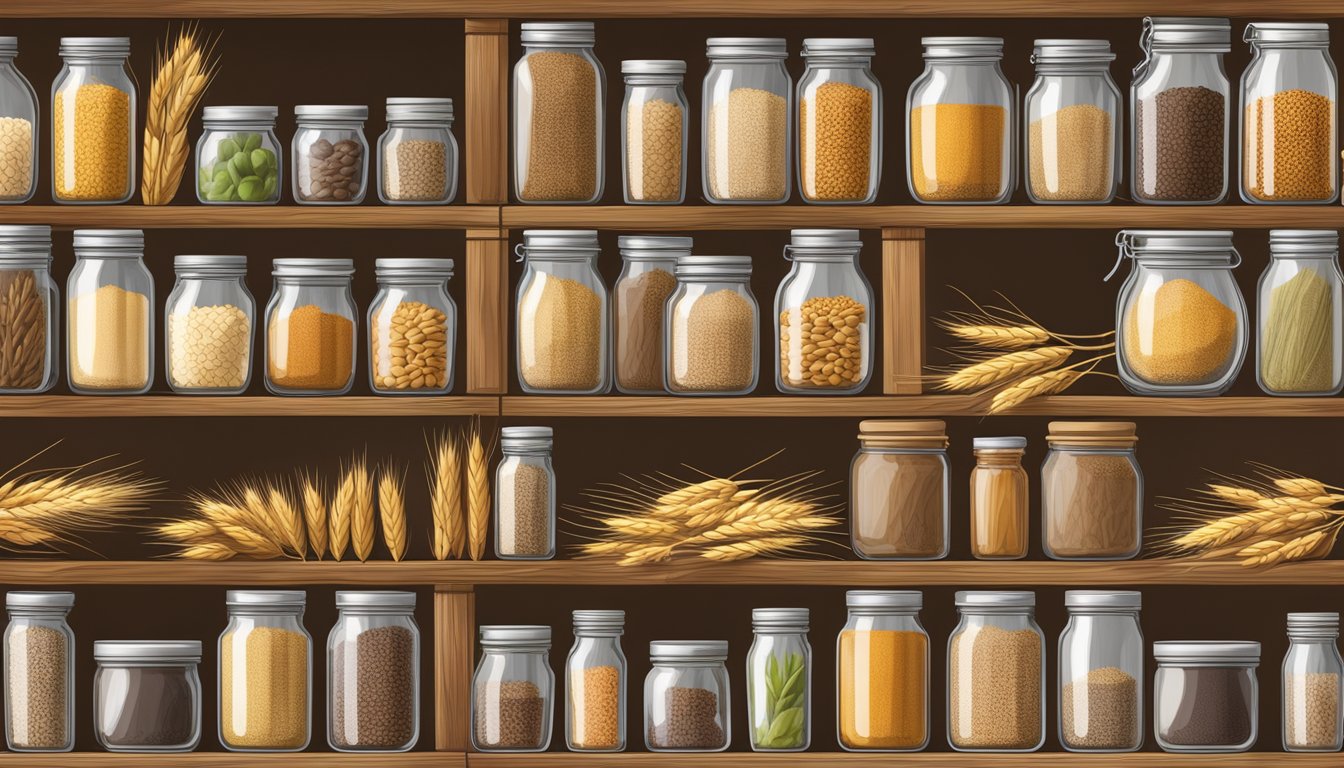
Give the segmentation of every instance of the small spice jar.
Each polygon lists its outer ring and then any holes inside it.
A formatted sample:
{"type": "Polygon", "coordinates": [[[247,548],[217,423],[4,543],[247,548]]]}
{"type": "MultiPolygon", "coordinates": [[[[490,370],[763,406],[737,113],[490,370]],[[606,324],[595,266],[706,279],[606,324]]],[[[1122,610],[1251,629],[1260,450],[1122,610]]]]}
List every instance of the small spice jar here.
{"type": "Polygon", "coordinates": [[[526,230],[516,253],[525,266],[518,285],[516,316],[516,360],[521,388],[528,393],[583,394],[603,394],[611,388],[608,354],[608,292],[595,264],[600,253],[596,230],[526,230]]]}
{"type": "Polygon", "coordinates": [[[265,354],[267,362],[266,387],[274,395],[340,395],[349,391],[353,383],[356,311],[350,287],[355,265],[352,259],[332,259],[284,258],[273,261],[274,288],[266,310],[266,333],[265,354]]]}
{"type": "Polygon", "coordinates": [[[552,462],[553,430],[549,427],[502,427],[500,437],[500,446],[503,457],[496,470],[495,495],[495,554],[502,559],[545,560],[555,556],[555,474],[552,462]]]}
{"type": "Polygon", "coordinates": [[[135,84],[128,63],[130,39],[126,37],[62,37],[59,50],[63,65],[52,85],[52,199],[59,203],[121,203],[129,200],[135,190],[137,97],[135,84]]]}
{"type": "Polygon", "coordinates": [[[1258,288],[1257,383],[1268,394],[1295,396],[1326,396],[1338,394],[1344,386],[1344,292],[1344,279],[1338,263],[1339,235],[1336,230],[1270,230],[1270,262],[1260,279],[1258,288]]]}
{"type": "Polygon", "coordinates": [[[94,656],[97,666],[94,678],[94,729],[99,745],[110,752],[162,753],[189,753],[198,746],[201,734],[201,685],[198,668],[202,655],[201,641],[95,641],[94,656]]]}
{"type": "Polygon", "coordinates": [[[752,611],[753,643],[747,655],[746,682],[748,693],[748,718],[751,748],[759,752],[794,752],[806,750],[810,744],[812,652],[807,636],[810,612],[805,608],[759,608],[752,611]]]}
{"type": "Polygon", "coordinates": [[[873,38],[807,38],[801,53],[807,64],[797,88],[798,120],[798,178],[800,195],[807,202],[817,204],[871,203],[876,199],[882,164],[882,89],[870,66],[875,49],[873,38]]]}
{"type": "Polygon", "coordinates": [[[429,98],[389,97],[386,101],[387,128],[378,141],[378,194],[381,201],[388,204],[421,205],[448,204],[456,197],[458,179],[459,147],[452,130],[454,121],[454,106],[451,98],[429,98]]]}
{"type": "Polygon", "coordinates": [[[1058,560],[1116,560],[1133,558],[1139,553],[1142,541],[1143,476],[1136,457],[1136,425],[1131,422],[1061,422],[1049,422],[1047,441],[1050,448],[1041,470],[1042,545],[1046,556],[1058,560]]]}
{"type": "Polygon", "coordinates": [[[1103,204],[1114,200],[1121,172],[1120,93],[1108,70],[1115,57],[1108,40],[1036,39],[1032,60],[1036,68],[1036,80],[1025,98],[1027,194],[1033,203],[1082,204],[1103,204]]]}
{"type": "Polygon", "coordinates": [[[985,560],[1004,560],[1021,559],[1027,555],[1030,508],[1029,501],[1029,480],[1021,461],[1028,443],[1025,437],[985,437],[972,440],[976,464],[970,476],[970,513],[971,551],[974,558],[985,560]]]}
{"type": "Polygon", "coordinates": [[[404,752],[415,746],[419,736],[420,691],[419,686],[420,631],[414,617],[416,598],[415,592],[386,591],[337,591],[335,600],[339,615],[327,641],[327,731],[330,748],[343,752],[404,752]]]}
{"type": "Polygon", "coordinates": [[[31,199],[36,190],[37,144],[39,112],[36,92],[28,80],[17,68],[14,61],[18,54],[18,37],[0,37],[0,204],[23,203],[31,199]]]}
{"type": "Polygon", "coordinates": [[[677,287],[665,305],[665,388],[672,394],[700,396],[750,394],[757,385],[759,373],[759,308],[750,286],[751,258],[746,256],[704,256],[684,255],[678,257],[675,268],[677,287]]]}
{"type": "Polygon", "coordinates": [[[1247,751],[1256,742],[1258,735],[1258,685],[1256,672],[1260,658],[1260,643],[1245,641],[1160,641],[1153,643],[1153,654],[1158,665],[1154,686],[1154,720],[1157,743],[1164,751],[1184,753],[1230,753],[1247,751]]]}
{"type": "Polygon", "coordinates": [[[353,105],[297,105],[295,109],[297,129],[291,143],[293,194],[296,203],[311,205],[351,205],[361,203],[366,195],[369,160],[369,147],[363,131],[368,112],[367,106],[353,105]]]}
{"type": "Polygon", "coordinates": [[[248,389],[252,373],[252,342],[255,319],[255,302],[245,283],[247,265],[245,256],[177,255],[174,261],[176,283],[166,302],[165,368],[170,387],[177,393],[226,395],[242,393],[248,389]]]}
{"type": "Polygon", "coordinates": [[[447,291],[447,283],[454,275],[454,260],[438,258],[384,258],[375,260],[375,269],[379,289],[368,311],[370,387],[376,394],[399,395],[427,395],[448,393],[453,386],[456,339],[457,307],[447,291]]]}
{"type": "Polygon", "coordinates": [[[1033,618],[1035,597],[1033,592],[959,591],[954,598],[961,619],[948,641],[948,742],[956,751],[1030,752],[1039,749],[1045,739],[1044,710],[1045,705],[1044,680],[1045,647],[1043,633],[1033,618]]]}
{"type": "Polygon", "coordinates": [[[777,369],[776,386],[783,393],[816,394],[851,394],[863,391],[871,376],[875,340],[870,330],[870,309],[873,305],[873,291],[858,262],[862,244],[857,229],[792,229],[790,243],[784,250],[785,259],[791,262],[791,270],[781,283],[775,297],[777,369]]]}
{"type": "Polygon", "coordinates": [[[944,421],[903,421],[865,420],[858,425],[860,448],[851,463],[851,544],[856,554],[865,559],[927,560],[944,558],[948,553],[949,495],[946,427],[944,421]]]}
{"type": "Polygon", "coordinates": [[[1344,662],[1336,645],[1339,632],[1339,612],[1322,613],[1288,613],[1287,628],[1290,645],[1282,666],[1282,700],[1283,748],[1290,752],[1337,752],[1344,748],[1344,709],[1340,706],[1344,698],[1344,662]]]}
{"type": "Polygon", "coordinates": [[[693,244],[692,237],[620,236],[618,241],[623,262],[622,270],[613,288],[613,331],[615,384],[622,393],[637,394],[664,391],[665,336],[664,319],[666,301],[676,287],[675,268],[677,259],[690,255],[693,244]]]}
{"type": "Polygon", "coordinates": [[[837,697],[838,705],[837,742],[846,751],[878,751],[897,752],[920,751],[929,744],[929,638],[918,617],[924,597],[920,591],[888,591],[854,590],[846,592],[848,619],[837,640],[837,697]]]}
{"type": "Polygon", "coordinates": [[[229,751],[303,751],[310,742],[312,672],[311,668],[312,640],[302,622],[307,597],[303,591],[257,591],[229,590],[226,595],[229,621],[218,642],[219,741],[229,751]]]}
{"type": "Polygon", "coordinates": [[[8,749],[17,752],[69,752],[74,748],[75,637],[66,619],[76,600],[73,592],[8,592],[6,596],[6,607],[9,618],[3,640],[5,675],[5,733],[8,749]]]}
{"type": "Polygon", "coordinates": [[[208,106],[203,109],[203,132],[196,145],[195,158],[198,171],[197,197],[199,202],[209,204],[274,204],[279,201],[282,187],[282,169],[279,159],[281,145],[275,133],[275,124],[279,109],[274,106],[208,106]]]}
{"type": "Polygon", "coordinates": [[[515,195],[523,203],[592,203],[602,198],[604,183],[604,109],[606,93],[605,71],[594,54],[595,28],[592,22],[524,22],[521,26],[521,42],[525,51],[513,69],[513,138],[515,195]]]}
{"type": "Polygon", "coordinates": [[[655,641],[650,643],[650,660],[652,668],[644,682],[644,713],[646,729],[646,747],[652,752],[717,752],[725,750],[731,742],[731,733],[729,677],[725,665],[728,652],[728,641],[655,641]]]}
{"type": "Polygon", "coordinates": [[[153,353],[155,303],[153,279],[143,260],[144,236],[140,229],[87,229],[74,231],[75,265],[67,279],[67,376],[70,389],[79,394],[142,394],[151,388],[155,361],[153,353]]]}
{"type": "Polygon", "coordinates": [[[624,199],[627,204],[680,204],[685,198],[689,106],[682,86],[687,64],[679,60],[630,60],[622,62],[625,90],[622,112],[622,174],[624,181],[624,199]]]}
{"type": "Polygon", "coordinates": [[[618,752],[626,749],[626,717],[627,661],[619,642],[624,630],[625,612],[620,610],[574,610],[573,615],[574,642],[566,661],[566,745],[569,750],[579,752],[618,752]]]}
{"type": "Polygon", "coordinates": [[[489,752],[544,752],[550,744],[554,704],[553,700],[554,678],[548,659],[552,633],[549,626],[525,625],[488,625],[480,627],[481,658],[473,677],[472,718],[472,745],[475,750],[489,752]]]}
{"type": "Polygon", "coordinates": [[[1130,591],[1069,590],[1064,594],[1069,616],[1068,623],[1059,640],[1059,740],[1066,750],[1076,752],[1129,752],[1138,750],[1143,744],[1145,726],[1144,711],[1144,644],[1139,622],[1141,593],[1130,591]]]}
{"type": "Polygon", "coordinates": [[[703,81],[702,124],[702,192],[710,203],[774,204],[788,201],[791,176],[791,150],[792,81],[784,65],[789,55],[785,38],[724,37],[707,39],[709,69],[703,81]]]}
{"type": "Polygon", "coordinates": [[[58,374],[57,353],[58,320],[60,309],[58,289],[51,275],[51,227],[46,225],[2,225],[0,229],[0,301],[7,311],[0,312],[0,394],[43,393],[55,385],[58,374]]]}

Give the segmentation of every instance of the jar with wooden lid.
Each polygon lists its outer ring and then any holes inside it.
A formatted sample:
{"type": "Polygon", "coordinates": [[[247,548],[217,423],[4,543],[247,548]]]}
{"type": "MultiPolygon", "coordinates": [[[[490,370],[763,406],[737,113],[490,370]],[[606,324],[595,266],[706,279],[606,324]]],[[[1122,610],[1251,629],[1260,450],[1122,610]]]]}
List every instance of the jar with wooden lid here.
{"type": "Polygon", "coordinates": [[[1019,559],[1026,556],[1029,521],[1029,494],[1028,477],[1021,463],[1027,442],[1026,437],[988,437],[974,439],[973,448],[977,464],[971,474],[970,486],[971,496],[970,506],[971,546],[972,555],[978,559],[1019,559]]]}
{"type": "Polygon", "coordinates": [[[1051,422],[1048,428],[1049,453],[1042,467],[1042,541],[1045,554],[1055,560],[1120,560],[1134,558],[1140,551],[1142,530],[1143,477],[1135,454],[1136,425],[1131,422],[1051,422]]]}
{"type": "Polygon", "coordinates": [[[945,422],[938,420],[916,421],[867,420],[860,423],[859,432],[860,449],[851,463],[851,544],[856,554],[865,559],[928,560],[947,556],[949,527],[947,439],[945,422]]]}

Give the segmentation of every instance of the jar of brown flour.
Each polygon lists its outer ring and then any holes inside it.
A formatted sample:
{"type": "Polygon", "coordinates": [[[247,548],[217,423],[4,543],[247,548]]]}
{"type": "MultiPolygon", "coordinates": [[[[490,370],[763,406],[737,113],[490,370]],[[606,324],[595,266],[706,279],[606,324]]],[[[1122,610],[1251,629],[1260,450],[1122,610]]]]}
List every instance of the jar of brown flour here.
{"type": "Polygon", "coordinates": [[[1142,527],[1143,477],[1135,455],[1136,427],[1133,422],[1051,422],[1048,428],[1049,453],[1042,467],[1042,529],[1043,549],[1048,557],[1059,560],[1117,560],[1134,558],[1140,551],[1142,527]]]}
{"type": "Polygon", "coordinates": [[[937,420],[919,421],[892,421],[866,420],[859,424],[860,450],[851,463],[851,544],[856,554],[865,559],[921,560],[940,559],[947,555],[949,526],[947,439],[945,423],[937,420]]]}

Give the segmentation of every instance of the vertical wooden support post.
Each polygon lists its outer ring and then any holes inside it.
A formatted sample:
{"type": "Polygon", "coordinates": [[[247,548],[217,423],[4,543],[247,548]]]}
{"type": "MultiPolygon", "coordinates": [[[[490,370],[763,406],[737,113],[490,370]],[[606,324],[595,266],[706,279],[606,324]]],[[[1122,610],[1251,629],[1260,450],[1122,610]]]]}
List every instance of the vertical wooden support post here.
{"type": "Polygon", "coordinates": [[[508,58],[508,21],[503,19],[466,19],[465,63],[466,83],[465,114],[466,202],[470,204],[506,204],[508,195],[507,130],[509,77],[508,58]]]}
{"type": "Polygon", "coordinates": [[[470,750],[470,692],[474,658],[475,620],[475,597],[471,586],[443,585],[436,587],[434,599],[434,647],[435,749],[447,752],[465,752],[470,750]]]}
{"type": "Polygon", "coordinates": [[[508,230],[489,229],[485,230],[467,230],[466,251],[467,393],[472,394],[503,394],[507,392],[508,308],[511,304],[508,294],[508,230]]]}
{"type": "Polygon", "coordinates": [[[916,395],[922,393],[922,377],[925,358],[925,312],[924,289],[925,233],[924,228],[883,228],[883,318],[884,362],[883,389],[885,394],[916,395]]]}

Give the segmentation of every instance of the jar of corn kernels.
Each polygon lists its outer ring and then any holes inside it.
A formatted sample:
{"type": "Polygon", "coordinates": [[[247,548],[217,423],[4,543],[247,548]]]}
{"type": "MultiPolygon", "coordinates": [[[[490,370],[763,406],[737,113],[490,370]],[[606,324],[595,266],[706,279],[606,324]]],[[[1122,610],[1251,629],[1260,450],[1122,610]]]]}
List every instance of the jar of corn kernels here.
{"type": "Polygon", "coordinates": [[[52,196],[57,203],[121,203],[130,199],[135,187],[136,142],[135,138],[136,88],[127,64],[131,41],[124,37],[67,37],[61,39],[59,52],[63,60],[63,66],[52,85],[52,196]]]}
{"type": "Polygon", "coordinates": [[[799,191],[806,202],[820,204],[871,203],[876,198],[882,163],[882,89],[870,67],[875,50],[873,38],[810,38],[805,40],[802,55],[808,64],[797,88],[798,119],[798,175],[799,191]]]}
{"type": "Polygon", "coordinates": [[[775,383],[782,393],[845,394],[861,392],[870,380],[874,338],[870,331],[870,312],[873,305],[872,290],[858,263],[862,245],[858,230],[836,229],[796,229],[791,232],[791,242],[785,249],[785,258],[793,264],[790,272],[780,284],[775,300],[777,366],[775,383]]]}
{"type": "Polygon", "coordinates": [[[368,312],[369,373],[371,389],[376,393],[392,395],[443,394],[450,390],[453,382],[456,320],[456,305],[447,292],[447,284],[454,274],[454,260],[434,258],[390,258],[376,260],[376,276],[380,289],[368,312]]]}

